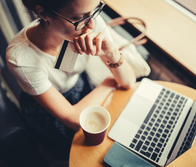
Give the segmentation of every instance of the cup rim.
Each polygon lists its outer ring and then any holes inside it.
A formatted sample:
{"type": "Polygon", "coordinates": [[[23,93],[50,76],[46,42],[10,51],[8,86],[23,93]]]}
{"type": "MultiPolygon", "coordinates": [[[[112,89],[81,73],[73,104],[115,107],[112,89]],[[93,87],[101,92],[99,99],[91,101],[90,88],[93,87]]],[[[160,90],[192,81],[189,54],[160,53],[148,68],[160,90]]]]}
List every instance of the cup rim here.
{"type": "Polygon", "coordinates": [[[80,125],[82,129],[88,133],[93,134],[98,134],[104,132],[109,126],[111,121],[111,117],[109,112],[107,111],[108,110],[103,107],[98,105],[92,105],[87,107],[83,110],[82,110],[81,114],[80,112],[79,121],[80,125]],[[106,111],[107,114],[109,119],[107,126],[103,129],[99,131],[95,132],[91,132],[87,130],[85,130],[87,129],[83,127],[81,123],[81,118],[82,112],[88,108],[92,108],[90,107],[99,107],[106,111]]]}

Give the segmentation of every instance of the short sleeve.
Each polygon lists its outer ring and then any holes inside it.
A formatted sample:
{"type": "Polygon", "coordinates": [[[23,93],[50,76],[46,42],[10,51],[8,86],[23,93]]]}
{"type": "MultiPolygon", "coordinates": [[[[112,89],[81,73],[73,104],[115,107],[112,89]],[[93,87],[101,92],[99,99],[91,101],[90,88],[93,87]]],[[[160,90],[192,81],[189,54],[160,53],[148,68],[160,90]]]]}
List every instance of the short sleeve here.
{"type": "Polygon", "coordinates": [[[47,91],[52,85],[48,78],[47,73],[47,72],[43,70],[45,69],[32,67],[21,66],[17,66],[13,64],[9,63],[8,62],[8,67],[9,69],[15,77],[19,84],[23,90],[24,91],[31,95],[39,95],[47,91]]]}

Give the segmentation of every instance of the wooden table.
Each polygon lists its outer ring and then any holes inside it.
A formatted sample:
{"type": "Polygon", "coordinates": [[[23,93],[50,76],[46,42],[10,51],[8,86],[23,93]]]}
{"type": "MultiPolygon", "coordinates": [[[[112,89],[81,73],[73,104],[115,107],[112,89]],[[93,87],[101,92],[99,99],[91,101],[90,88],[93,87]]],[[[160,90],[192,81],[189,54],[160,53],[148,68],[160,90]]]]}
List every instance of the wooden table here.
{"type": "MultiPolygon", "coordinates": [[[[112,145],[114,141],[109,138],[108,139],[107,133],[104,142],[97,146],[91,146],[86,143],[82,130],[80,130],[75,134],[72,145],[70,153],[69,167],[101,167],[105,166],[103,162],[103,159],[112,145]]],[[[117,118],[120,113],[123,109],[134,91],[138,84],[137,82],[136,87],[130,90],[117,90],[109,97],[108,98],[103,105],[110,113],[111,117],[111,123],[109,128],[107,132],[108,132],[117,118]]],[[[196,152],[196,143],[195,143],[192,148],[178,158],[170,164],[169,163],[168,167],[178,167],[176,166],[185,167],[196,167],[196,160],[195,156],[196,152]]],[[[159,83],[167,87],[185,95],[193,99],[196,99],[196,90],[189,87],[174,83],[161,81],[156,81],[159,83]]]]}
{"type": "MultiPolygon", "coordinates": [[[[148,38],[152,41],[160,48],[165,52],[173,59],[186,69],[192,74],[196,76],[196,70],[195,66],[196,60],[196,23],[162,0],[104,0],[108,6],[116,12],[121,16],[128,17],[137,17],[141,19],[146,23],[147,29],[146,33],[148,38]]],[[[135,24],[137,29],[141,31],[141,27],[137,26],[139,24],[135,24]]]]}

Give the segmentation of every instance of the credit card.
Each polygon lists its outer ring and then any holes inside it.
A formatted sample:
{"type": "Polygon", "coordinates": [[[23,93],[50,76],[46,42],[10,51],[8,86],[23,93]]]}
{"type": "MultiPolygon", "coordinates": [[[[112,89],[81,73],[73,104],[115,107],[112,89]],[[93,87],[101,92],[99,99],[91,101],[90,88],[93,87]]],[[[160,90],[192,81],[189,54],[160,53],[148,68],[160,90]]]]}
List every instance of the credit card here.
{"type": "Polygon", "coordinates": [[[78,53],[77,53],[73,44],[74,43],[72,43],[68,41],[64,40],[62,43],[62,45],[60,50],[57,56],[56,60],[54,64],[54,68],[64,71],[69,72],[73,72],[74,67],[78,56],[78,53]]]}

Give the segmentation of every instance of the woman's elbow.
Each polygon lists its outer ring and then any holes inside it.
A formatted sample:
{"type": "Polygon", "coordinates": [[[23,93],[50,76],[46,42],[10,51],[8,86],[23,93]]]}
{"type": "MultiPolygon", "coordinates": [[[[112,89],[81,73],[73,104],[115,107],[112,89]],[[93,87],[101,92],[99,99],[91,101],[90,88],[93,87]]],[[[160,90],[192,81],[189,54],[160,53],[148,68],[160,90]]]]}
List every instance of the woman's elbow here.
{"type": "Polygon", "coordinates": [[[136,82],[136,78],[131,78],[127,84],[123,84],[122,87],[127,90],[130,89],[131,89],[135,86],[136,82]]]}

